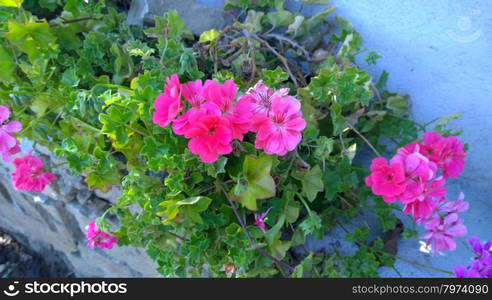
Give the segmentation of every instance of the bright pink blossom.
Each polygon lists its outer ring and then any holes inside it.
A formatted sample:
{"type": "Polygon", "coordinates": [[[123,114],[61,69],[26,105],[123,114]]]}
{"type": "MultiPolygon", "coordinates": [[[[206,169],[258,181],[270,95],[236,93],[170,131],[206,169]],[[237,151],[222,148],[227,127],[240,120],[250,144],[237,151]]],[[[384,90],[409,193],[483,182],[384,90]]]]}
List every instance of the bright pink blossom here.
{"type": "Polygon", "coordinates": [[[463,144],[456,136],[444,137],[435,132],[427,132],[424,136],[424,141],[425,147],[422,148],[422,153],[438,165],[438,167],[443,169],[443,176],[445,177],[454,178],[460,175],[464,168],[464,158],[466,155],[463,144]]]}
{"type": "Polygon", "coordinates": [[[395,162],[388,164],[388,161],[382,157],[376,157],[372,162],[370,168],[372,172],[365,180],[366,184],[371,187],[373,194],[382,196],[385,201],[389,203],[396,201],[398,196],[404,192],[407,185],[407,182],[405,178],[405,171],[403,165],[395,162]]]}
{"type": "Polygon", "coordinates": [[[88,241],[88,247],[92,249],[98,247],[104,249],[112,249],[117,242],[118,242],[118,238],[112,234],[102,231],[97,225],[95,221],[91,220],[86,227],[86,237],[88,241]]]}
{"type": "Polygon", "coordinates": [[[14,187],[17,190],[33,191],[39,193],[43,191],[46,186],[52,183],[51,181],[56,179],[56,176],[51,173],[47,172],[42,172],[43,163],[39,157],[33,157],[30,153],[22,157],[15,158],[13,162],[16,169],[14,173],[12,173],[12,179],[14,187]]]}
{"type": "Polygon", "coordinates": [[[282,98],[286,97],[290,100],[297,101],[294,97],[288,96],[289,88],[283,88],[276,91],[266,86],[261,80],[256,83],[254,87],[250,88],[247,93],[238,98],[238,102],[248,106],[249,110],[252,115],[259,114],[268,115],[271,109],[272,101],[277,98],[282,98]]]}
{"type": "Polygon", "coordinates": [[[215,162],[218,158],[218,154],[227,154],[232,152],[232,147],[230,143],[232,140],[232,133],[229,121],[225,118],[221,116],[211,115],[205,115],[192,124],[190,128],[185,132],[185,137],[190,139],[188,146],[191,152],[196,155],[199,155],[201,160],[207,163],[215,162]]]}
{"type": "Polygon", "coordinates": [[[166,83],[164,87],[164,92],[168,94],[172,97],[175,98],[179,98],[181,93],[181,86],[178,75],[176,74],[171,75],[171,76],[166,78],[166,83]]]}
{"type": "Polygon", "coordinates": [[[268,154],[275,154],[282,156],[288,152],[294,150],[302,139],[301,131],[305,128],[306,123],[301,114],[299,101],[294,102],[287,98],[274,98],[271,104],[271,110],[268,115],[255,115],[253,119],[253,127],[257,128],[257,134],[255,144],[256,149],[262,149],[268,154]]]}
{"type": "Polygon", "coordinates": [[[180,111],[182,106],[181,99],[181,86],[179,82],[179,78],[175,74],[170,77],[166,78],[167,83],[164,87],[164,93],[161,93],[156,99],[154,103],[154,107],[155,111],[153,115],[153,122],[159,126],[164,127],[168,125],[175,120],[180,111]]]}
{"type": "Polygon", "coordinates": [[[203,88],[203,96],[209,101],[217,105],[224,116],[229,121],[232,132],[234,138],[242,141],[244,134],[250,131],[251,124],[251,120],[248,108],[242,103],[235,104],[234,101],[237,91],[237,85],[231,80],[227,80],[222,84],[211,80],[207,80],[203,88]]]}
{"type": "Polygon", "coordinates": [[[467,230],[463,223],[463,220],[455,212],[442,217],[438,214],[433,215],[424,225],[427,232],[420,238],[427,239],[426,243],[431,246],[431,249],[433,253],[449,250],[453,250],[457,247],[454,238],[464,236],[467,234],[467,230]]]}
{"type": "Polygon", "coordinates": [[[467,211],[469,207],[469,203],[465,201],[464,200],[464,194],[460,192],[458,199],[455,201],[450,201],[445,198],[444,197],[441,201],[440,207],[439,209],[444,212],[451,213],[458,213],[462,212],[467,211]]]}
{"type": "Polygon", "coordinates": [[[205,101],[204,93],[203,84],[201,80],[197,80],[195,81],[189,82],[185,84],[181,84],[181,93],[184,98],[189,102],[192,108],[199,108],[201,104],[205,101]]]}
{"type": "Polygon", "coordinates": [[[0,105],[0,152],[5,162],[11,162],[12,160],[11,156],[16,154],[20,152],[19,141],[12,133],[20,131],[23,127],[19,121],[13,121],[8,123],[4,123],[10,118],[10,111],[8,107],[0,105]]]}
{"type": "Polygon", "coordinates": [[[407,185],[404,192],[399,197],[401,203],[405,204],[403,212],[407,214],[411,214],[416,221],[420,223],[429,217],[437,206],[437,199],[446,195],[445,180],[442,176],[431,181],[425,181],[419,180],[415,181],[411,180],[407,181],[407,185]]]}
{"type": "Polygon", "coordinates": [[[407,147],[402,148],[398,149],[397,153],[391,160],[392,163],[398,163],[402,164],[405,168],[405,173],[407,178],[411,179],[418,178],[424,181],[426,181],[432,178],[436,175],[437,169],[437,165],[419,152],[420,147],[418,144],[411,150],[407,147]]]}

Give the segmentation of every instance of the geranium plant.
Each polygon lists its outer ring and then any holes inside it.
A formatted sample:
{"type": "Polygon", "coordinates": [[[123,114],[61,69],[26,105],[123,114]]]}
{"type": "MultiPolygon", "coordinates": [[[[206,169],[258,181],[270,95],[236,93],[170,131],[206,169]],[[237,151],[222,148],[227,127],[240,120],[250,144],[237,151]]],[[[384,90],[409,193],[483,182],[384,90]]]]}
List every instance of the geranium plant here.
{"type": "MultiPolygon", "coordinates": [[[[439,119],[433,130],[407,119],[409,97],[386,91],[387,72],[375,81],[355,64],[355,55],[366,51],[368,63],[375,63],[379,55],[362,47],[362,39],[348,21],[338,17],[333,21],[327,18],[334,10],[329,8],[309,18],[284,9],[283,1],[265,1],[265,5],[239,1],[227,1],[226,8],[236,17],[233,23],[220,30],[209,30],[197,37],[190,33],[177,13],[170,10],[149,28],[129,27],[110,0],[89,4],[76,0],[65,0],[47,5],[27,0],[1,9],[0,76],[0,149],[6,162],[19,152],[19,138],[25,138],[47,147],[65,161],[72,174],[83,176],[89,188],[105,191],[118,184],[122,189],[122,196],[106,213],[87,226],[88,246],[110,249],[116,245],[144,247],[164,276],[265,277],[277,276],[294,277],[355,277],[378,276],[377,269],[383,265],[393,267],[396,254],[388,250],[383,236],[369,238],[369,229],[364,222],[345,238],[359,247],[353,256],[344,256],[337,253],[299,253],[292,250],[303,246],[308,235],[320,239],[334,228],[370,212],[378,216],[380,232],[397,232],[398,220],[391,212],[400,201],[405,211],[428,230],[426,237],[436,252],[455,248],[453,238],[466,234],[457,215],[468,207],[461,197],[455,202],[445,200],[444,179],[457,177],[463,168],[464,146],[445,125],[453,116],[439,119]],[[366,148],[376,157],[368,171],[360,158],[366,148]],[[107,215],[117,215],[118,223],[107,222],[107,215]],[[425,133],[423,142],[416,142],[420,132],[425,133]],[[388,162],[384,157],[393,154],[397,154],[388,162]]],[[[19,189],[40,192],[56,178],[35,155],[35,147],[33,152],[14,160],[13,183],[19,189]]],[[[401,235],[410,238],[415,233],[409,228],[401,235]]],[[[463,266],[457,272],[461,276],[469,271],[463,266]]]]}

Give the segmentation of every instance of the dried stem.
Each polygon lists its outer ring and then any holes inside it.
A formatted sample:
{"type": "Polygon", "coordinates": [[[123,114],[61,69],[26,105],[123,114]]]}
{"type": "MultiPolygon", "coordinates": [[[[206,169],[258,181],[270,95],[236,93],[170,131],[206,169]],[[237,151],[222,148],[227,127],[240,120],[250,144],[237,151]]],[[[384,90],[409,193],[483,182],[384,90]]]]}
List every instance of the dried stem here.
{"type": "Polygon", "coordinates": [[[62,24],[68,24],[73,23],[80,22],[88,20],[90,20],[95,19],[92,17],[84,17],[80,18],[74,19],[63,21],[61,23],[57,23],[49,24],[49,27],[57,27],[61,25],[62,24]]]}
{"type": "Polygon", "coordinates": [[[370,142],[366,139],[364,135],[363,135],[349,123],[347,121],[347,126],[351,129],[367,144],[377,156],[381,157],[382,156],[370,142]]]}

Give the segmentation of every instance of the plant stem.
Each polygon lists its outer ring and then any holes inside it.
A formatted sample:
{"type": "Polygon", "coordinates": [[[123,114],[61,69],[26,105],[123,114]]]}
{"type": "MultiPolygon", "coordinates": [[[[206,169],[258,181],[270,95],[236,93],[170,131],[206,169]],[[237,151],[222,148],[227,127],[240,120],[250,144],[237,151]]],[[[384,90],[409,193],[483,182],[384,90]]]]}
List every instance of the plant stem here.
{"type": "Polygon", "coordinates": [[[240,225],[245,233],[248,240],[251,246],[258,252],[264,256],[270,259],[278,265],[284,268],[290,272],[291,272],[295,271],[293,267],[281,261],[274,257],[263,249],[257,247],[256,243],[253,240],[246,226],[235,205],[224,188],[222,184],[222,182],[218,181],[218,186],[221,191],[222,191],[229,203],[240,225]]]}
{"type": "Polygon", "coordinates": [[[381,157],[382,156],[370,142],[366,139],[364,135],[363,135],[349,123],[347,121],[346,125],[351,129],[367,144],[377,156],[381,157]]]}
{"type": "Polygon", "coordinates": [[[79,22],[89,20],[95,19],[92,17],[83,17],[81,18],[74,19],[63,21],[62,20],[61,24],[59,23],[49,24],[49,27],[57,27],[61,25],[62,24],[67,24],[79,22]]]}
{"type": "Polygon", "coordinates": [[[290,77],[292,80],[295,86],[298,87],[298,83],[296,77],[295,77],[290,69],[287,59],[283,56],[277,51],[266,41],[255,35],[252,35],[252,39],[253,38],[257,40],[263,44],[281,61],[290,77]]]}
{"type": "Polygon", "coordinates": [[[425,265],[412,261],[405,259],[396,255],[394,255],[395,258],[412,265],[419,267],[424,268],[435,271],[440,272],[444,274],[450,275],[454,275],[454,273],[449,271],[444,270],[439,268],[434,267],[425,265]]]}

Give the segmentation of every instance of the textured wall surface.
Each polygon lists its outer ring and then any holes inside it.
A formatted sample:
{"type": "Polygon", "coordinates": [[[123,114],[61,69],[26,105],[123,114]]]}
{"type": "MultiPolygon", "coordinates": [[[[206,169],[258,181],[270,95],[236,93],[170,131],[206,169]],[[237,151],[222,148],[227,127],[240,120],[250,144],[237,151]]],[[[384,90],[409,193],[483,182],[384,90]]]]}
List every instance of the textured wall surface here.
{"type": "MultiPolygon", "coordinates": [[[[112,250],[88,249],[85,237],[85,227],[91,219],[98,218],[118,194],[117,188],[107,193],[92,192],[82,183],[82,178],[69,175],[66,169],[62,167],[55,168],[52,172],[59,177],[56,183],[46,188],[43,194],[25,193],[14,190],[10,182],[10,167],[2,163],[0,167],[0,227],[15,237],[18,241],[44,256],[48,261],[61,260],[77,277],[155,277],[160,275],[155,271],[155,265],[147,256],[144,250],[130,247],[116,247],[112,250]]],[[[44,161],[50,161],[49,152],[43,151],[45,155],[41,156],[44,161]]],[[[52,157],[51,159],[55,164],[59,161],[52,157]]]]}

